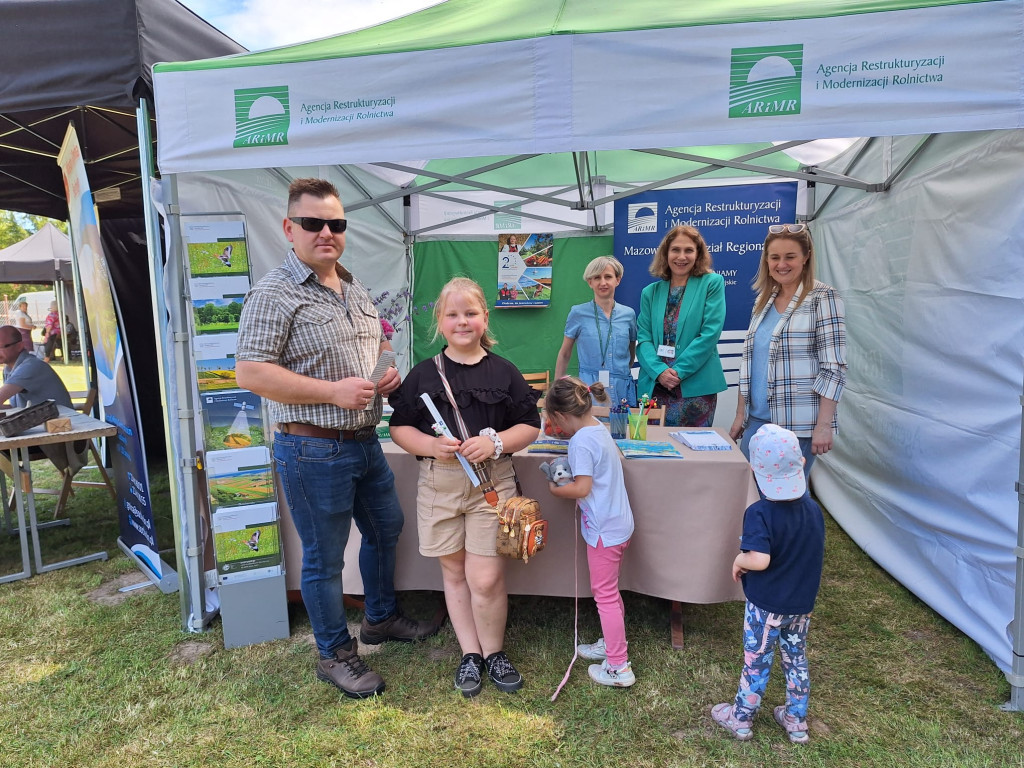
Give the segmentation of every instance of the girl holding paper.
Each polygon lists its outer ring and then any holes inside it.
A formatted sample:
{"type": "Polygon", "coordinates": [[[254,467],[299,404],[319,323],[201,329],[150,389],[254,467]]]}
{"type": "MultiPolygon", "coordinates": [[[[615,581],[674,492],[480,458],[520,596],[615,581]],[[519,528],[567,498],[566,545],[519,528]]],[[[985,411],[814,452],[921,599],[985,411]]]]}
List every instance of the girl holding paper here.
{"type": "Polygon", "coordinates": [[[393,441],[408,453],[421,457],[417,498],[417,526],[420,554],[440,560],[447,610],[463,654],[455,675],[455,688],[468,698],[480,694],[485,673],[501,692],[517,691],[524,681],[503,650],[507,610],[504,561],[496,552],[497,515],[480,488],[473,486],[457,454],[472,464],[485,464],[494,488],[502,499],[517,494],[511,454],[526,447],[538,436],[540,423],[536,402],[538,394],[510,361],[490,352],[495,342],[488,329],[488,311],[483,291],[476,282],[464,277],[455,277],[444,286],[435,305],[436,329],[448,342],[436,360],[428,358],[416,365],[388,401],[394,410],[389,426],[393,441]],[[450,432],[458,436],[460,419],[466,426],[464,439],[434,434],[436,419],[420,396],[427,393],[450,432]]]}

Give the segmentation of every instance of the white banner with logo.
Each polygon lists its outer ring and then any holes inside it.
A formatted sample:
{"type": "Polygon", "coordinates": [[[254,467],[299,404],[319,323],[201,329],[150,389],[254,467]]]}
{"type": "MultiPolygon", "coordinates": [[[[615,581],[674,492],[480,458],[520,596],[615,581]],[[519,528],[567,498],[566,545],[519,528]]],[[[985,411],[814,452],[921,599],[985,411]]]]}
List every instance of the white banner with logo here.
{"type": "Polygon", "coordinates": [[[258,66],[212,64],[205,68],[159,64],[154,70],[160,165],[162,172],[366,162],[412,158],[461,157],[633,147],[656,147],[851,136],[870,136],[1022,127],[1020,63],[1023,7],[1017,0],[998,1],[821,18],[562,35],[431,50],[289,62],[286,48],[281,51],[282,63],[258,66]]]}

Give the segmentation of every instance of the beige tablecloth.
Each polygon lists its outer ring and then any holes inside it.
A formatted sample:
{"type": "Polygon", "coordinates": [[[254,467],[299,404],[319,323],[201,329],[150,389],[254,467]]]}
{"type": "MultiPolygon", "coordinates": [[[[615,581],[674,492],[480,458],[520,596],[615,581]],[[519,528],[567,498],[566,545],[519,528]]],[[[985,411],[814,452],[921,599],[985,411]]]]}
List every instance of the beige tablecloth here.
{"type": "MultiPolygon", "coordinates": [[[[758,497],[750,468],[738,449],[718,452],[697,452],[675,443],[684,459],[622,459],[626,485],[635,520],[635,532],[622,563],[620,589],[691,603],[710,603],[743,599],[742,588],[731,580],[730,569],[738,547],[744,509],[758,497]]],[[[573,504],[550,495],[540,464],[554,456],[521,452],[513,458],[525,495],[539,500],[550,531],[548,547],[528,563],[508,561],[506,572],[509,593],[560,596],[591,596],[585,550],[573,504]]],[[[399,590],[442,590],[439,564],[418,554],[415,519],[418,461],[388,441],[382,445],[395,476],[399,498],[407,519],[399,544],[396,585],[399,590]]],[[[282,529],[289,591],[300,589],[301,545],[282,498],[282,529]]],[[[353,526],[346,554],[346,565],[343,577],[346,594],[362,594],[362,584],[358,569],[359,532],[353,526]]],[[[669,440],[669,428],[649,427],[649,440],[669,440]]]]}

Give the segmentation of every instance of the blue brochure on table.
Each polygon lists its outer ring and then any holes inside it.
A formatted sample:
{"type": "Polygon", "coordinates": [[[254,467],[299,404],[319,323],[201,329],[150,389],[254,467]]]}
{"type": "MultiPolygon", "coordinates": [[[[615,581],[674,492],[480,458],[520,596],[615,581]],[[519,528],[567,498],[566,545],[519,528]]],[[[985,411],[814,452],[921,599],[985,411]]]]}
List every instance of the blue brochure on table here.
{"type": "Polygon", "coordinates": [[[629,458],[671,458],[682,459],[683,457],[671,442],[663,442],[627,439],[620,439],[615,441],[624,457],[629,458]]]}

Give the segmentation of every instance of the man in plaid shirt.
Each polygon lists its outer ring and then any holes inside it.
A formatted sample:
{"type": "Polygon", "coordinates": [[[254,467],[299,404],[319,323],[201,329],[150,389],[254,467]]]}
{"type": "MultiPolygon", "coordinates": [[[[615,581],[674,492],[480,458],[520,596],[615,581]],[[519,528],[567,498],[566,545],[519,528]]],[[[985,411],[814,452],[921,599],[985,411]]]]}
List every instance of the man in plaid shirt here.
{"type": "Polygon", "coordinates": [[[394,590],[395,550],[404,519],[394,487],[394,478],[375,435],[384,396],[400,385],[399,372],[392,366],[376,385],[368,379],[382,350],[390,349],[368,291],[339,261],[345,249],[347,223],[337,189],[325,179],[296,179],[290,186],[284,233],[293,246],[282,265],[266,274],[247,294],[240,320],[236,370],[238,385],[268,399],[271,421],[276,423],[274,458],[303,551],[301,590],[320,656],[316,675],[352,698],[364,698],[383,692],[386,683],[360,659],[356,640],[349,635],[343,603],[342,573],[346,546],[353,519],[362,536],[359,561],[365,596],[365,614],[359,636],[364,643],[421,640],[436,632],[436,627],[409,619],[399,611],[394,590]]]}

